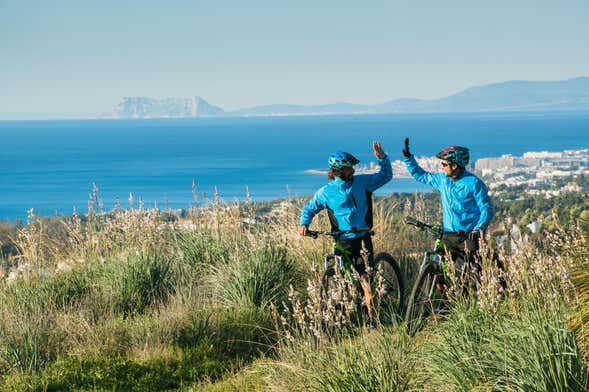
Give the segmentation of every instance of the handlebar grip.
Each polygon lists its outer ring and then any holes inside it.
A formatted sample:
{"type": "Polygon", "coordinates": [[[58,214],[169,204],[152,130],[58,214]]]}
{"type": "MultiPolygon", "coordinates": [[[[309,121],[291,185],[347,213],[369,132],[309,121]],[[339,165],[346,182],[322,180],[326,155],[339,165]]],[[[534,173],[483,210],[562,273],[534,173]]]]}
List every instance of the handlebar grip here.
{"type": "Polygon", "coordinates": [[[306,234],[306,236],[316,239],[318,238],[319,232],[315,231],[308,230],[306,234]]]}
{"type": "Polygon", "coordinates": [[[405,224],[408,224],[413,225],[419,227],[424,227],[425,224],[412,217],[408,216],[405,216],[403,220],[405,224]]]}

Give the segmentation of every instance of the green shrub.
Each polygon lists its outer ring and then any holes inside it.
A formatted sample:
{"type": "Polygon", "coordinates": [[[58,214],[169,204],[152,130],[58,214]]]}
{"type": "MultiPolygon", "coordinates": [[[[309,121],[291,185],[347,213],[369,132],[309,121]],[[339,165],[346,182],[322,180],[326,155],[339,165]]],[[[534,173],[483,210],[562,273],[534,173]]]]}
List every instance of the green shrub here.
{"type": "Polygon", "coordinates": [[[54,359],[59,351],[63,337],[55,333],[52,319],[43,307],[31,307],[35,312],[36,316],[18,314],[3,318],[0,324],[0,357],[4,371],[17,371],[27,373],[36,372],[46,363],[54,359]]]}
{"type": "Polygon", "coordinates": [[[423,382],[428,382],[434,390],[446,391],[499,390],[526,391],[586,391],[589,386],[586,366],[576,345],[574,334],[566,328],[565,312],[562,304],[559,311],[551,312],[542,307],[537,298],[520,298],[521,307],[515,312],[503,308],[496,316],[485,312],[476,304],[466,302],[458,304],[446,321],[437,326],[437,335],[430,343],[423,346],[424,365],[423,382]]]}
{"type": "Polygon", "coordinates": [[[136,255],[128,256],[126,260],[118,262],[110,262],[100,271],[101,275],[97,288],[103,295],[103,299],[107,305],[111,305],[116,313],[122,313],[125,317],[144,313],[149,306],[166,301],[175,289],[175,279],[170,260],[156,251],[147,251],[136,255]]]}
{"type": "Polygon", "coordinates": [[[66,309],[74,305],[84,298],[90,291],[91,286],[90,283],[92,279],[91,272],[85,265],[74,269],[70,271],[58,272],[51,275],[42,274],[37,274],[30,276],[22,276],[10,284],[3,286],[1,289],[0,295],[7,300],[14,301],[14,305],[19,308],[33,302],[46,307],[55,307],[59,309],[66,309]]]}
{"type": "Polygon", "coordinates": [[[211,351],[210,346],[199,345],[188,349],[176,349],[172,356],[143,362],[122,357],[69,357],[56,361],[41,374],[41,382],[48,391],[77,390],[101,390],[150,391],[173,389],[180,388],[183,384],[201,380],[205,378],[216,379],[226,370],[222,360],[216,357],[211,351]]]}
{"type": "Polygon", "coordinates": [[[272,317],[268,310],[252,306],[245,306],[234,308],[229,308],[217,306],[210,306],[193,312],[182,313],[181,319],[172,321],[168,319],[156,320],[152,317],[142,327],[141,331],[135,330],[133,339],[139,344],[160,344],[177,346],[183,348],[188,348],[198,345],[211,345],[214,351],[219,355],[240,361],[244,360],[248,361],[262,352],[270,352],[276,340],[272,317]]]}
{"type": "Polygon", "coordinates": [[[45,293],[52,304],[61,309],[65,309],[69,307],[73,306],[86,297],[90,291],[91,287],[92,274],[88,268],[77,268],[71,271],[59,273],[48,279],[45,279],[45,293]]]}
{"type": "Polygon", "coordinates": [[[405,391],[410,390],[410,382],[414,374],[416,365],[415,346],[403,328],[385,328],[357,338],[345,338],[340,341],[318,346],[299,340],[290,342],[282,346],[279,352],[279,361],[267,364],[260,364],[272,388],[296,391],[405,391]]]}
{"type": "Polygon", "coordinates": [[[271,303],[280,304],[287,299],[288,290],[290,285],[297,285],[300,281],[300,273],[294,260],[288,258],[286,249],[270,243],[260,249],[246,250],[241,254],[235,254],[230,261],[220,263],[212,268],[210,279],[213,292],[219,301],[229,307],[247,306],[268,307],[271,303]]]}
{"type": "Polygon", "coordinates": [[[48,277],[38,276],[27,279],[22,278],[2,287],[0,291],[0,354],[1,366],[10,370],[16,370],[27,373],[35,372],[46,363],[54,359],[63,346],[64,334],[56,328],[55,318],[59,309],[68,309],[85,295],[88,289],[85,277],[67,273],[63,273],[48,277]]]}
{"type": "Polygon", "coordinates": [[[270,313],[268,309],[263,309],[253,306],[239,306],[241,307],[218,310],[214,310],[215,314],[211,319],[211,324],[210,329],[213,341],[217,346],[216,350],[221,353],[230,357],[248,360],[256,356],[261,352],[267,353],[274,349],[277,338],[273,326],[273,321],[270,313]]]}
{"type": "Polygon", "coordinates": [[[207,266],[228,260],[230,244],[224,242],[221,238],[214,236],[209,230],[199,229],[195,231],[185,232],[179,233],[177,239],[177,245],[183,256],[183,261],[188,267],[196,270],[205,272],[208,270],[207,266]]]}
{"type": "Polygon", "coordinates": [[[578,337],[584,352],[585,358],[589,358],[589,211],[585,210],[581,215],[582,217],[578,222],[582,232],[577,244],[573,244],[568,255],[573,261],[573,267],[571,272],[573,277],[574,289],[575,295],[577,300],[572,312],[571,323],[578,337]]]}
{"type": "Polygon", "coordinates": [[[269,386],[264,378],[264,374],[251,369],[247,369],[239,373],[227,377],[222,380],[215,383],[199,383],[185,389],[188,392],[252,392],[265,391],[269,390],[269,386]]]}
{"type": "Polygon", "coordinates": [[[218,237],[213,236],[211,232],[200,228],[199,230],[179,233],[177,237],[177,247],[181,256],[174,265],[175,273],[178,279],[179,290],[186,291],[190,294],[191,289],[200,283],[203,277],[210,273],[212,265],[228,260],[230,244],[224,242],[218,237]]]}

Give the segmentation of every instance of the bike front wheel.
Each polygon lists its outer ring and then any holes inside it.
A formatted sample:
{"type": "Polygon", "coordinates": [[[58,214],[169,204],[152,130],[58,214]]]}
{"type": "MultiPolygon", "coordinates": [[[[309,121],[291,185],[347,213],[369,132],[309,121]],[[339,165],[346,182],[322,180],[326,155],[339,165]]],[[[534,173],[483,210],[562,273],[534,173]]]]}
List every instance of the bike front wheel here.
{"type": "Polygon", "coordinates": [[[376,255],[374,258],[373,280],[372,281],[376,314],[381,324],[391,324],[399,321],[402,315],[405,297],[404,283],[398,262],[390,254],[383,252],[376,255]]]}
{"type": "Polygon", "coordinates": [[[427,317],[435,313],[436,309],[440,306],[438,298],[435,298],[434,292],[436,289],[436,280],[435,269],[432,264],[426,264],[421,267],[409,298],[405,318],[408,333],[412,335],[419,331],[423,326],[427,317]]]}

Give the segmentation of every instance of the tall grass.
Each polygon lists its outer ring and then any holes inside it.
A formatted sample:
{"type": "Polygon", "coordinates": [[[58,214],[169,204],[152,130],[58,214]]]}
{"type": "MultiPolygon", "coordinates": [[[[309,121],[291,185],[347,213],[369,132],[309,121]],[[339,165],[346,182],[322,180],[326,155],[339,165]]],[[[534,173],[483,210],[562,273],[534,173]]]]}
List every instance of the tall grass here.
{"type": "Polygon", "coordinates": [[[135,314],[142,314],[150,306],[166,301],[169,296],[174,293],[175,285],[175,278],[169,256],[163,255],[156,250],[151,250],[144,253],[129,255],[125,258],[109,264],[99,269],[97,284],[95,288],[102,293],[104,305],[112,305],[114,313],[122,313],[125,317],[135,314]]]}
{"type": "Polygon", "coordinates": [[[217,378],[224,372],[272,348],[274,336],[270,314],[264,307],[269,302],[286,296],[288,285],[296,282],[300,274],[292,258],[287,256],[285,249],[270,240],[253,236],[248,228],[241,223],[242,211],[231,206],[219,206],[211,210],[196,211],[191,220],[179,221],[161,218],[158,210],[121,210],[106,214],[91,213],[88,217],[75,216],[63,219],[61,237],[51,238],[44,219],[35,220],[20,231],[18,242],[20,254],[10,279],[0,287],[0,372],[5,382],[0,389],[19,384],[21,389],[52,388],[56,389],[87,388],[93,385],[108,389],[130,387],[131,378],[118,376],[127,371],[137,376],[137,385],[149,385],[148,379],[154,382],[153,388],[179,387],[183,383],[217,378]],[[252,301],[220,300],[216,291],[220,285],[249,295],[252,301]],[[219,273],[219,286],[206,284],[224,264],[227,273],[219,273]],[[227,262],[242,259],[235,269],[227,262]],[[52,247],[57,242],[68,246],[52,247]],[[233,274],[233,280],[221,278],[233,274]],[[254,249],[268,249],[259,253],[254,249]]]}
{"type": "Polygon", "coordinates": [[[55,328],[51,308],[37,298],[30,298],[27,303],[11,300],[5,297],[6,301],[3,305],[4,310],[8,307],[12,308],[10,312],[6,312],[0,323],[0,357],[2,361],[1,366],[4,372],[16,371],[21,372],[36,372],[46,363],[56,358],[59,348],[61,337],[55,328]]]}
{"type": "MultiPolygon", "coordinates": [[[[239,390],[384,390],[388,391],[437,390],[582,390],[587,387],[587,363],[577,345],[577,336],[569,328],[570,309],[581,310],[584,298],[573,286],[582,287],[582,279],[571,280],[571,272],[581,259],[564,246],[582,241],[576,233],[556,233],[541,244],[523,236],[514,239],[500,256],[508,267],[504,274],[508,289],[501,292],[491,260],[486,260],[479,292],[468,301],[456,295],[446,316],[428,319],[426,329],[414,337],[407,336],[402,325],[379,326],[376,330],[365,328],[351,284],[343,281],[329,311],[318,296],[323,256],[331,250],[331,241],[298,237],[296,229],[302,201],[288,201],[267,207],[261,213],[253,203],[225,205],[214,199],[208,207],[192,209],[186,219],[170,218],[170,213],[140,208],[101,213],[98,208],[86,216],[75,215],[59,221],[59,231],[49,227],[46,220],[35,220],[21,229],[15,243],[20,251],[9,277],[0,284],[0,390],[114,390],[184,389],[239,390]]],[[[402,224],[403,215],[409,213],[434,223],[439,216],[439,204],[422,198],[393,196],[375,203],[375,250],[391,252],[401,263],[409,290],[423,251],[432,247],[433,239],[402,224]]],[[[328,229],[327,219],[322,215],[314,222],[315,228],[328,229]]],[[[583,336],[583,313],[578,313],[578,336],[583,336]]]]}
{"type": "MultiPolygon", "coordinates": [[[[289,390],[280,379],[288,379],[294,390],[316,389],[327,390],[415,390],[438,391],[508,390],[523,391],[583,391],[589,388],[587,365],[578,347],[575,335],[568,327],[568,309],[579,293],[571,290],[572,284],[569,273],[574,263],[563,255],[563,244],[575,243],[579,239],[562,228],[560,232],[549,234],[541,247],[524,236],[512,238],[508,253],[501,252],[500,257],[506,266],[506,271],[498,270],[489,250],[483,248],[482,254],[489,256],[483,261],[484,273],[477,292],[466,298],[459,294],[461,290],[453,291],[447,316],[430,318],[427,328],[415,337],[408,346],[400,344],[405,338],[403,330],[394,330],[371,332],[368,336],[380,333],[382,343],[374,347],[366,343],[366,334],[348,336],[342,340],[318,339],[312,333],[300,334],[293,339],[287,324],[284,329],[287,338],[282,340],[279,361],[264,366],[271,368],[267,381],[271,388],[289,390]],[[392,385],[379,375],[380,369],[387,369],[400,362],[388,356],[399,354],[398,347],[410,347],[408,355],[400,355],[407,368],[396,368],[397,373],[403,375],[400,381],[392,385]],[[507,281],[507,291],[499,284],[498,275],[507,281]]],[[[295,308],[310,309],[309,304],[302,303],[295,308]]],[[[410,255],[402,260],[412,260],[410,255]]],[[[307,298],[312,299],[312,289],[307,298]]]]}
{"type": "Polygon", "coordinates": [[[589,358],[589,221],[585,220],[579,220],[579,235],[575,238],[570,239],[570,245],[567,249],[566,253],[573,261],[572,276],[577,299],[571,319],[571,325],[576,332],[585,355],[585,358],[589,358]]]}
{"type": "Polygon", "coordinates": [[[262,248],[249,251],[236,255],[229,260],[212,266],[210,274],[207,278],[218,301],[229,307],[252,306],[266,308],[272,303],[282,304],[286,300],[289,286],[300,284],[301,275],[297,262],[289,257],[285,248],[274,245],[267,245],[262,248]]]}
{"type": "Polygon", "coordinates": [[[349,337],[316,345],[305,339],[284,341],[279,352],[279,359],[275,362],[258,364],[258,368],[265,374],[266,380],[272,389],[295,391],[411,391],[411,381],[417,361],[416,346],[403,329],[394,327],[380,330],[356,337],[349,337]]]}
{"type": "Polygon", "coordinates": [[[566,328],[566,319],[562,302],[556,308],[560,308],[560,312],[547,312],[535,298],[527,298],[525,304],[517,313],[504,309],[493,315],[486,312],[473,302],[456,303],[453,311],[445,321],[428,331],[430,342],[422,347],[422,357],[425,361],[419,379],[432,390],[447,391],[500,390],[527,391],[584,391],[589,387],[586,366],[576,346],[574,334],[566,328]]]}

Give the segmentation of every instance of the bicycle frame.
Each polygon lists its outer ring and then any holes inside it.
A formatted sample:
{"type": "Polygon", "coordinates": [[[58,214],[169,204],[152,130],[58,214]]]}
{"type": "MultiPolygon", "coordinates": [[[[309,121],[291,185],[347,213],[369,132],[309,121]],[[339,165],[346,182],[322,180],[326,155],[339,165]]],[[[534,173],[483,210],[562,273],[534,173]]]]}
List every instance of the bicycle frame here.
{"type": "Polygon", "coordinates": [[[404,217],[404,223],[415,226],[421,230],[425,230],[433,233],[436,237],[435,243],[433,249],[424,253],[424,255],[420,270],[425,268],[428,263],[432,264],[437,272],[441,272],[446,278],[446,258],[444,246],[442,241],[443,233],[443,228],[439,225],[434,226],[417,220],[411,217],[404,217]]]}
{"type": "MultiPolygon", "coordinates": [[[[436,239],[433,251],[426,251],[412,290],[405,317],[408,329],[410,333],[414,333],[419,330],[423,322],[423,318],[428,315],[438,313],[444,306],[446,294],[446,290],[452,283],[454,279],[448,279],[447,268],[451,265],[447,262],[452,259],[447,257],[445,248],[442,239],[444,234],[441,226],[433,226],[410,217],[406,217],[403,222],[417,227],[421,230],[426,230],[435,234],[436,239]]],[[[465,268],[470,268],[470,262],[465,258],[465,268]]],[[[461,280],[466,270],[464,268],[461,273],[461,280]]]]}
{"type": "MultiPolygon", "coordinates": [[[[322,290],[326,293],[328,279],[334,276],[338,270],[341,275],[349,278],[363,290],[363,302],[367,308],[368,314],[371,324],[375,322],[374,315],[384,322],[389,323],[397,320],[404,303],[404,286],[398,264],[392,256],[385,252],[377,254],[369,267],[374,267],[374,271],[367,274],[358,275],[354,267],[355,260],[351,258],[352,252],[339,243],[338,239],[348,233],[365,233],[370,236],[375,234],[369,227],[351,230],[330,232],[307,231],[307,235],[316,238],[320,235],[328,235],[334,239],[333,252],[325,256],[324,261],[325,272],[322,281],[322,290]],[[382,304],[395,303],[395,308],[382,307],[387,311],[376,314],[372,312],[373,301],[376,297],[380,312],[382,304]],[[372,285],[376,282],[382,284],[381,291],[373,291],[372,285]],[[394,316],[387,310],[393,310],[394,316]],[[373,296],[377,292],[379,293],[377,297],[373,296]],[[381,280],[376,279],[377,275],[381,280]],[[392,290],[387,291],[387,287],[392,290]]],[[[367,263],[369,256],[365,252],[361,252],[361,256],[367,263]]]]}
{"type": "Polygon", "coordinates": [[[361,228],[355,229],[341,231],[324,232],[318,231],[308,231],[308,236],[316,238],[320,235],[327,235],[333,237],[334,241],[332,246],[333,252],[325,256],[324,261],[324,267],[327,272],[331,265],[330,260],[334,260],[334,265],[337,265],[340,271],[344,274],[348,272],[353,263],[353,262],[350,258],[350,251],[346,249],[337,242],[343,235],[351,233],[366,233],[369,235],[374,235],[374,231],[369,228],[361,228]],[[341,253],[337,255],[336,251],[341,253]]]}

